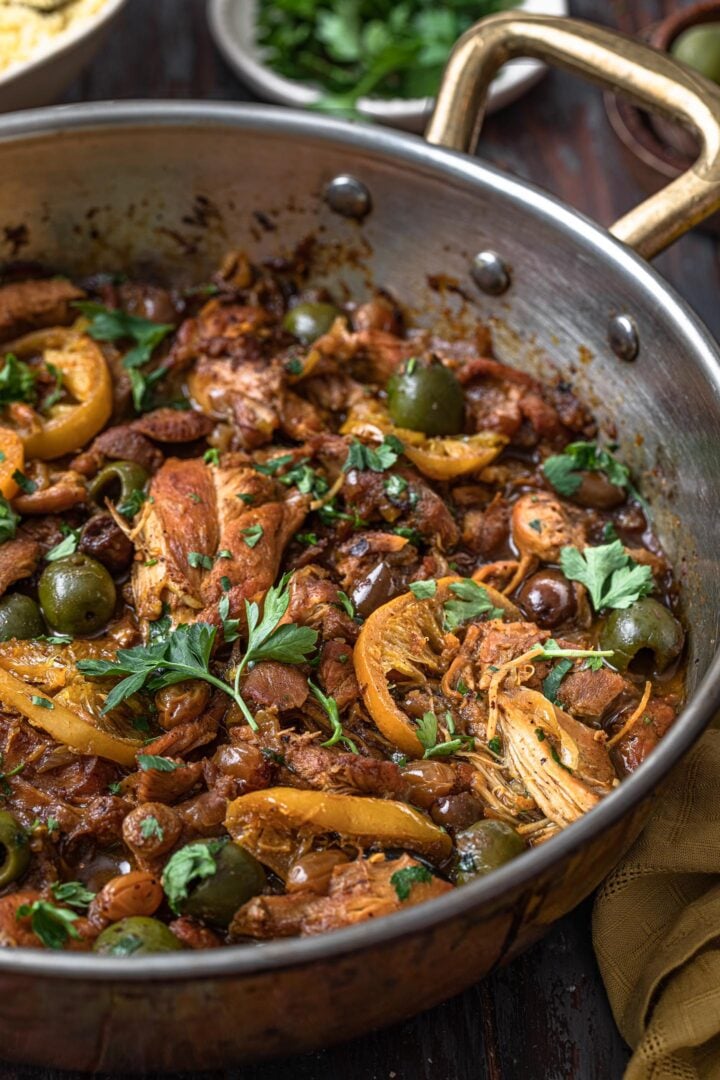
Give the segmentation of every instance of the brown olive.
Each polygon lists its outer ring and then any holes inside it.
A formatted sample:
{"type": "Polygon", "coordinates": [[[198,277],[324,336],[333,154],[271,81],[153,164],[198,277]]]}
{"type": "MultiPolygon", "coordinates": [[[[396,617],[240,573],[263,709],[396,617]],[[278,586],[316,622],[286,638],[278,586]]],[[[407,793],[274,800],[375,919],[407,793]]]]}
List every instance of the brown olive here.
{"type": "Polygon", "coordinates": [[[546,569],[535,573],[524,582],[517,595],[516,599],[526,617],[542,628],[553,628],[570,619],[575,615],[577,606],[574,587],[559,570],[546,569]]]}
{"type": "Polygon", "coordinates": [[[627,489],[612,483],[603,473],[596,471],[584,471],[579,474],[581,478],[580,488],[571,497],[572,501],[583,507],[605,510],[613,509],[625,502],[627,495],[627,489]]]}
{"type": "Polygon", "coordinates": [[[455,772],[452,766],[446,763],[429,759],[410,762],[403,770],[404,796],[408,801],[421,808],[428,809],[438,800],[448,796],[455,788],[457,780],[455,772]]]}
{"type": "Polygon", "coordinates": [[[119,574],[128,569],[133,557],[134,549],[131,541],[119,527],[109,513],[101,512],[89,519],[82,529],[79,546],[81,552],[95,559],[103,565],[113,574],[119,574]]]}
{"type": "Polygon", "coordinates": [[[471,792],[465,791],[439,799],[431,808],[430,815],[436,823],[446,828],[465,829],[483,817],[483,803],[471,792]]]}
{"type": "Polygon", "coordinates": [[[378,293],[373,299],[358,306],[352,314],[352,321],[355,331],[380,331],[397,335],[402,334],[402,316],[399,310],[390,299],[378,293]]]}
{"type": "Polygon", "coordinates": [[[379,563],[363,578],[356,584],[352,592],[352,599],[355,609],[361,617],[366,618],[379,607],[391,599],[395,592],[392,572],[390,566],[384,561],[379,563]]]}
{"type": "Polygon", "coordinates": [[[341,850],[330,848],[323,851],[310,852],[296,860],[292,865],[287,876],[286,887],[287,892],[308,891],[321,895],[326,893],[334,868],[339,865],[348,861],[348,857],[341,850]]]}

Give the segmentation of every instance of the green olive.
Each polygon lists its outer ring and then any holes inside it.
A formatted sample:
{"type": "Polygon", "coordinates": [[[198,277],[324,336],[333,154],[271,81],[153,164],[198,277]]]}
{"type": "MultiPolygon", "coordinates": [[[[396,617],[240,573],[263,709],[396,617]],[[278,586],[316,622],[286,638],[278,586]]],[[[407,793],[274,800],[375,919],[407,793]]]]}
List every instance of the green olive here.
{"type": "Polygon", "coordinates": [[[289,310],[283,320],[283,328],[305,345],[309,345],[318,338],[329,331],[337,317],[342,315],[342,311],[333,304],[321,302],[299,303],[289,310]]]}
{"type": "Polygon", "coordinates": [[[457,884],[464,884],[478,877],[484,876],[522,853],[526,848],[525,841],[510,824],[499,820],[484,819],[456,834],[455,840],[458,856],[454,877],[457,884]]]}
{"type": "Polygon", "coordinates": [[[720,21],[693,26],[678,35],[671,44],[670,51],[673,56],[715,82],[720,84],[720,21]]]}
{"type": "Polygon", "coordinates": [[[600,634],[600,648],[613,650],[613,656],[609,659],[613,666],[624,672],[640,650],[649,650],[654,656],[655,670],[660,673],[677,657],[683,648],[684,632],[680,624],[665,606],[652,597],[646,597],[635,602],[625,609],[613,611],[606,620],[600,634]]]}
{"type": "Polygon", "coordinates": [[[105,497],[118,493],[115,501],[119,511],[124,514],[124,508],[132,505],[132,496],[144,490],[148,477],[146,470],[137,463],[128,461],[117,461],[106,465],[97,475],[89,486],[89,494],[94,501],[103,506],[105,497]]]}
{"type": "Polygon", "coordinates": [[[181,950],[183,946],[167,926],[157,919],[145,916],[130,916],[110,925],[98,935],[94,943],[93,950],[106,956],[125,957],[181,950]]]}
{"type": "Polygon", "coordinates": [[[14,593],[3,597],[0,601],[0,643],[12,639],[29,640],[44,635],[46,630],[39,608],[36,602],[29,597],[20,593],[14,593]]]}
{"type": "Polygon", "coordinates": [[[27,833],[12,814],[6,811],[0,811],[0,856],[2,860],[0,864],[0,889],[18,879],[24,874],[30,862],[31,854],[27,833]]]}
{"type": "MultiPolygon", "coordinates": [[[[179,899],[175,906],[181,915],[189,915],[221,927],[227,927],[238,909],[247,901],[261,892],[266,883],[265,871],[259,862],[246,850],[233,842],[229,842],[213,855],[216,866],[216,872],[189,885],[187,898],[179,899]]],[[[174,857],[182,857],[182,848],[174,857]]]]}
{"type": "Polygon", "coordinates": [[[454,373],[440,362],[423,363],[411,358],[400,373],[393,375],[387,384],[387,403],[391,418],[397,426],[425,433],[430,436],[454,435],[462,432],[464,420],[464,393],[461,385],[454,373]]]}
{"type": "Polygon", "coordinates": [[[42,611],[49,625],[56,631],[74,636],[92,634],[102,629],[113,615],[116,602],[116,591],[112,578],[104,566],[94,559],[80,553],[76,553],[47,565],[39,580],[38,593],[42,611]]]}

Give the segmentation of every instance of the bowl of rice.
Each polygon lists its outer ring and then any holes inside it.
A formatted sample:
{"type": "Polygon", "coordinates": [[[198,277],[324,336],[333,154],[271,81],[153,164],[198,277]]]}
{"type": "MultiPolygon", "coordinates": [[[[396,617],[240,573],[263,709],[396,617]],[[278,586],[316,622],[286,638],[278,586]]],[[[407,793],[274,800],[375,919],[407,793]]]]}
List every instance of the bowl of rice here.
{"type": "Polygon", "coordinates": [[[128,0],[0,0],[0,111],[4,112],[49,104],[55,101],[89,63],[99,48],[113,20],[128,0]]]}

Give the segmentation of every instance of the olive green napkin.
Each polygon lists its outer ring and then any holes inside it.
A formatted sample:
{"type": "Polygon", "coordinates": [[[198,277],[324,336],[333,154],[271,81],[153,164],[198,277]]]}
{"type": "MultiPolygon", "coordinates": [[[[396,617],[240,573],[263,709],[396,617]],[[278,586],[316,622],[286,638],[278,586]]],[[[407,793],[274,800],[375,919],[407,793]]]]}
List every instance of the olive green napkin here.
{"type": "Polygon", "coordinates": [[[615,1019],[623,1036],[634,1050],[624,1080],[720,1080],[720,730],[709,730],[682,762],[658,798],[648,826],[596,895],[593,919],[594,946],[615,1019]]]}

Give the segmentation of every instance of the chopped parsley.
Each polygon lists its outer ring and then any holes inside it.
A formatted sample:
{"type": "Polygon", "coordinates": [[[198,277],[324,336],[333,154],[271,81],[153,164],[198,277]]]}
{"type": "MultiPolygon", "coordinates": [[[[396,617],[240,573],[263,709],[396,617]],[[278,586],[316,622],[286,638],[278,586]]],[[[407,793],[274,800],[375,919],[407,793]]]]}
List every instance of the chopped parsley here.
{"type": "Polygon", "coordinates": [[[394,473],[386,477],[384,484],[385,491],[389,499],[393,500],[400,499],[406,491],[409,485],[407,480],[398,474],[394,473]]]}
{"type": "Polygon", "coordinates": [[[338,601],[350,618],[354,619],[356,616],[356,611],[353,603],[350,597],[343,590],[338,590],[338,601]]]}
{"type": "Polygon", "coordinates": [[[47,709],[51,710],[55,707],[52,701],[44,697],[36,695],[31,695],[31,703],[37,706],[47,709]]]}
{"type": "Polygon", "coordinates": [[[77,912],[57,905],[45,900],[36,900],[30,904],[26,903],[20,905],[16,911],[16,918],[20,919],[29,917],[32,931],[46,947],[57,950],[62,949],[70,938],[80,940],[81,936],[74,925],[79,916],[77,912]]]}
{"type": "Polygon", "coordinates": [[[4,497],[0,495],[0,544],[14,538],[20,518],[13,510],[8,501],[4,497]]]}
{"type": "Polygon", "coordinates": [[[344,472],[348,472],[352,470],[382,472],[393,466],[403,452],[403,444],[396,436],[386,435],[380,445],[376,448],[367,446],[357,440],[353,440],[350,444],[347,457],[342,467],[344,472]]]}
{"type": "Polygon", "coordinates": [[[433,579],[411,582],[408,587],[410,592],[418,599],[428,599],[435,596],[437,589],[437,582],[433,579]]]}
{"type": "Polygon", "coordinates": [[[254,524],[256,525],[249,526],[241,530],[241,534],[246,545],[252,549],[257,545],[263,536],[264,533],[263,526],[259,524],[254,524]]]}
{"type": "MultiPolygon", "coordinates": [[[[438,743],[438,721],[435,712],[428,711],[423,714],[422,718],[416,721],[417,728],[416,733],[419,740],[424,749],[423,759],[429,759],[449,756],[461,749],[470,748],[474,745],[474,738],[467,736],[462,736],[438,743]]],[[[448,726],[452,734],[455,725],[451,722],[448,726]]]]}
{"type": "Polygon", "coordinates": [[[220,451],[216,448],[208,448],[204,454],[203,459],[206,464],[213,466],[218,466],[220,459],[220,451]]]}
{"type": "Polygon", "coordinates": [[[191,551],[188,555],[188,563],[192,568],[212,569],[213,565],[213,561],[212,557],[196,551],[191,551]]]}
{"type": "MultiPolygon", "coordinates": [[[[129,520],[133,518],[140,510],[148,498],[147,494],[141,489],[134,489],[124,501],[117,504],[116,509],[122,516],[129,520]]],[[[195,499],[200,500],[196,495],[195,499]]],[[[194,498],[191,494],[190,498],[194,498]]]]}
{"type": "Polygon", "coordinates": [[[433,876],[430,870],[426,867],[422,865],[415,865],[403,868],[394,872],[390,879],[390,883],[394,888],[398,898],[401,902],[405,902],[409,897],[414,885],[420,883],[426,883],[432,880],[433,876]]]}
{"type": "Polygon", "coordinates": [[[164,838],[164,831],[160,825],[156,817],[149,815],[142,819],[140,826],[140,831],[142,839],[157,839],[161,842],[164,838]]]}
{"type": "Polygon", "coordinates": [[[174,912],[178,914],[179,906],[183,900],[187,899],[189,887],[196,883],[214,875],[217,871],[216,857],[228,841],[225,837],[221,839],[199,841],[186,845],[172,855],[165,866],[161,880],[169,905],[174,912]]]}
{"type": "Polygon", "coordinates": [[[63,522],[60,527],[65,537],[61,541],[48,551],[45,557],[48,562],[56,561],[70,555],[74,554],[77,550],[80,538],[80,530],[71,528],[63,522]]]}
{"type": "Polygon", "coordinates": [[[563,658],[558,661],[543,681],[542,686],[542,691],[545,697],[555,705],[557,702],[557,693],[563,680],[573,667],[573,661],[568,658],[563,658]]]}
{"type": "Polygon", "coordinates": [[[448,631],[454,631],[467,621],[477,618],[482,615],[487,615],[489,619],[499,619],[504,615],[503,610],[494,606],[486,589],[481,585],[471,579],[466,579],[461,581],[454,582],[449,586],[449,590],[457,599],[446,600],[443,606],[445,617],[445,626],[448,631]]]}
{"type": "Polygon", "coordinates": [[[141,370],[150,360],[155,349],[174,328],[171,324],[158,323],[114,309],[110,309],[98,303],[90,301],[79,301],[74,304],[90,321],[86,332],[96,341],[133,341],[133,345],[125,354],[122,361],[123,366],[128,372],[131,384],[133,402],[136,412],[143,412],[154,407],[150,391],[167,373],[165,369],[159,368],[149,372],[141,370]]]}
{"type": "Polygon", "coordinates": [[[608,450],[598,447],[596,443],[580,441],[568,445],[560,455],[555,455],[546,459],[543,465],[544,475],[553,488],[561,495],[569,497],[577,493],[582,483],[581,471],[596,471],[603,472],[611,484],[626,488],[630,487],[630,470],[616,459],[608,450]]]}
{"type": "Polygon", "coordinates": [[[19,470],[15,470],[12,474],[12,478],[20,489],[27,494],[33,494],[37,489],[37,484],[19,470]]]}
{"type": "MultiPolygon", "coordinates": [[[[53,898],[57,901],[78,910],[86,910],[97,894],[87,889],[83,882],[75,881],[68,882],[55,882],[50,887],[53,898]]],[[[50,819],[48,819],[48,829],[50,830],[50,819]]]]}
{"type": "MultiPolygon", "coordinates": [[[[181,763],[175,762],[164,756],[154,755],[140,754],[136,756],[139,768],[143,771],[172,772],[183,767],[181,763]]],[[[96,663],[91,660],[84,663],[96,663]]]]}
{"type": "Polygon", "coordinates": [[[10,353],[5,356],[4,364],[0,370],[0,407],[16,402],[22,402],[33,404],[37,399],[36,375],[31,367],[17,358],[14,354],[10,353]]]}
{"type": "Polygon", "coordinates": [[[501,741],[499,737],[495,736],[488,741],[487,745],[491,752],[497,756],[500,756],[502,752],[502,745],[501,741]]]}

